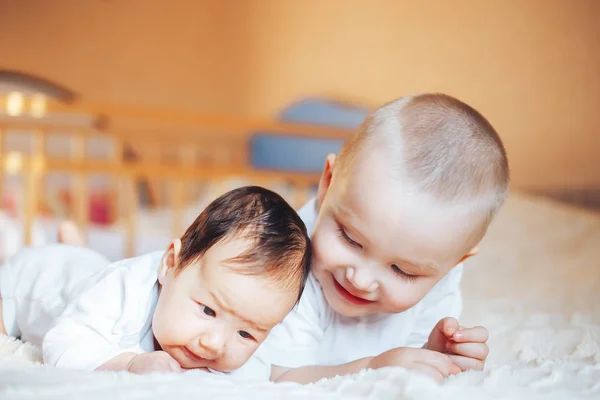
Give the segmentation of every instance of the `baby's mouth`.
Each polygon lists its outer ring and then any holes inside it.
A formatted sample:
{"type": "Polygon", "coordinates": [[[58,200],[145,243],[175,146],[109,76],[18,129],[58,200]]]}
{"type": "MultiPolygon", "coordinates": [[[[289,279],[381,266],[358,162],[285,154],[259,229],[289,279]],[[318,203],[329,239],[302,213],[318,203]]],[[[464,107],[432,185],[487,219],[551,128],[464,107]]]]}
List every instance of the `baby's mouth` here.
{"type": "Polygon", "coordinates": [[[351,303],[358,305],[365,305],[373,303],[375,301],[368,300],[353,294],[343,286],[337,281],[333,275],[334,285],[338,293],[346,300],[351,303]]]}
{"type": "Polygon", "coordinates": [[[187,357],[191,360],[197,362],[202,362],[206,364],[210,360],[207,360],[193,352],[189,349],[187,347],[183,346],[183,351],[186,356],[187,357]]]}

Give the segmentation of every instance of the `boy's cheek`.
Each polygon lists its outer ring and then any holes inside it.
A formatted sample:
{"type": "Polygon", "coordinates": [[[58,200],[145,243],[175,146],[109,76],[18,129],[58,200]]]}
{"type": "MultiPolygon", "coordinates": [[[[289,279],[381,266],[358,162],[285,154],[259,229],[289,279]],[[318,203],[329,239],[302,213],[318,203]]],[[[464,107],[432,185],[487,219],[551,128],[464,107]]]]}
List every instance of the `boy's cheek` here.
{"type": "Polygon", "coordinates": [[[403,312],[413,307],[428,293],[430,289],[429,285],[424,286],[408,282],[395,282],[391,283],[388,279],[388,283],[384,289],[385,291],[385,295],[383,301],[387,313],[398,313],[403,312]]]}
{"type": "Polygon", "coordinates": [[[338,237],[334,234],[325,234],[320,235],[315,234],[313,238],[313,269],[333,271],[335,269],[339,266],[352,266],[352,261],[347,250],[345,250],[338,237]]]}

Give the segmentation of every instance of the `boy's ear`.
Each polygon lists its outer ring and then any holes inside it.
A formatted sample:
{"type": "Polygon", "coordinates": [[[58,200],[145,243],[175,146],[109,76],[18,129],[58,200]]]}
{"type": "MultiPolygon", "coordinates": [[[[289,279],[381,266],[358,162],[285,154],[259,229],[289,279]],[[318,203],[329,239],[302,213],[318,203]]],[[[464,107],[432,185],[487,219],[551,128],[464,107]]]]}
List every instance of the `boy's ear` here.
{"type": "Polygon", "coordinates": [[[466,254],[457,262],[457,265],[463,262],[467,259],[478,254],[479,252],[479,245],[476,245],[466,254]]]}
{"type": "Polygon", "coordinates": [[[326,159],[323,171],[319,182],[317,196],[318,206],[320,206],[323,202],[332,180],[333,171],[336,159],[336,154],[329,154],[326,159]]]}
{"type": "Polygon", "coordinates": [[[179,238],[173,240],[165,252],[161,260],[161,264],[159,269],[158,278],[160,284],[162,285],[170,269],[177,267],[179,265],[180,257],[181,245],[181,241],[179,238]]]}

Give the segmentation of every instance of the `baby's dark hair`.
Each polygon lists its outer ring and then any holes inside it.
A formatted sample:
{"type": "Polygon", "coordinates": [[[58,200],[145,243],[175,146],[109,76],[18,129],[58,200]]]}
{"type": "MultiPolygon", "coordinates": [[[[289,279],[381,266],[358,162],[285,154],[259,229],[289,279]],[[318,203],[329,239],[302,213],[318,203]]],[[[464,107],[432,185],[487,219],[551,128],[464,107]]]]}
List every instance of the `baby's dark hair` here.
{"type": "Polygon", "coordinates": [[[238,235],[252,239],[255,243],[247,251],[229,261],[240,266],[243,273],[267,276],[288,289],[297,291],[299,300],[309,273],[312,254],[310,242],[305,225],[293,208],[279,195],[272,191],[258,186],[246,186],[229,191],[211,202],[190,226],[181,238],[180,262],[177,268],[182,269],[204,255],[207,250],[220,241],[230,239],[238,235]]]}

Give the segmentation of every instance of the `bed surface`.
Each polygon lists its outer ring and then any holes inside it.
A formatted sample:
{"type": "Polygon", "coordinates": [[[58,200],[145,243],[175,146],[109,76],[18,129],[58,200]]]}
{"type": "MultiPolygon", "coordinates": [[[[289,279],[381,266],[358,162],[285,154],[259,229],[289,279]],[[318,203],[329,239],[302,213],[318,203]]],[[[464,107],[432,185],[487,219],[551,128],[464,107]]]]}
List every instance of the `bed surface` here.
{"type": "Polygon", "coordinates": [[[559,399],[600,398],[600,215],[545,200],[514,193],[491,227],[481,246],[481,254],[466,263],[463,283],[465,306],[461,323],[466,325],[481,324],[489,329],[491,351],[485,371],[464,373],[449,379],[441,386],[400,369],[369,371],[353,376],[322,381],[313,385],[232,383],[219,377],[192,372],[181,375],[157,376],[136,376],[124,373],[88,373],[43,367],[30,362],[40,356],[37,348],[0,336],[0,399],[59,399],[79,397],[89,400],[103,398],[263,398],[294,398],[453,399],[559,399]]]}

